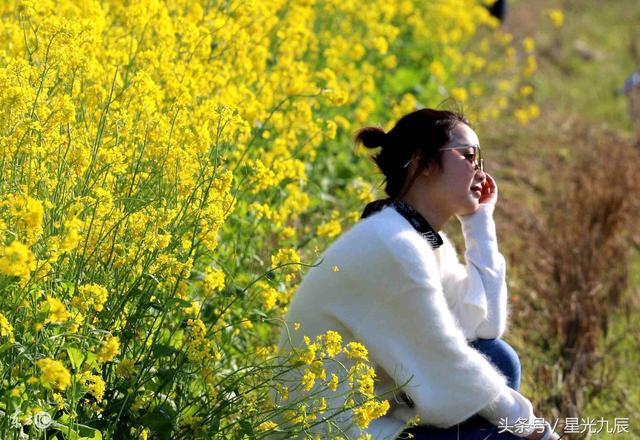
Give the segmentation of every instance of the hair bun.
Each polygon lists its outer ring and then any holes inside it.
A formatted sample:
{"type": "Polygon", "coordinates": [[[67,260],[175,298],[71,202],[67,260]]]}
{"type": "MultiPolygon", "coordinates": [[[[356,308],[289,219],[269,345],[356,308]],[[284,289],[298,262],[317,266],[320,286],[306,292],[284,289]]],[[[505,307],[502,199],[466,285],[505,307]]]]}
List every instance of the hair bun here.
{"type": "Polygon", "coordinates": [[[383,129],[379,127],[364,127],[358,131],[354,137],[355,142],[363,145],[367,148],[371,149],[379,147],[385,147],[387,139],[387,135],[383,129]]]}

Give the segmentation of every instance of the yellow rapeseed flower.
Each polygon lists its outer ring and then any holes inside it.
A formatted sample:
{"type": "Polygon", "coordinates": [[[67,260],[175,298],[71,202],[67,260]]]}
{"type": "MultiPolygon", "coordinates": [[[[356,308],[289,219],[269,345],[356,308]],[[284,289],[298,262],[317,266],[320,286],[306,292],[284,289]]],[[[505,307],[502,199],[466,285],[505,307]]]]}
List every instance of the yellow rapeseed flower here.
{"type": "Polygon", "coordinates": [[[70,251],[76,248],[80,241],[81,237],[80,233],[84,225],[83,221],[76,217],[73,217],[65,222],[65,232],[61,240],[61,251],[70,251]]]}
{"type": "Polygon", "coordinates": [[[514,111],[514,116],[519,123],[523,125],[527,123],[529,120],[529,114],[526,108],[519,108],[514,111]]]}
{"type": "Polygon", "coordinates": [[[562,26],[564,22],[564,14],[562,10],[555,8],[547,11],[547,14],[553,25],[558,28],[562,26]]]}
{"type": "Polygon", "coordinates": [[[0,336],[5,337],[12,343],[15,342],[13,330],[13,326],[12,325],[2,313],[0,313],[0,336]]]}
{"type": "Polygon", "coordinates": [[[382,62],[384,66],[388,69],[394,69],[396,68],[398,64],[398,60],[397,56],[393,54],[390,54],[384,57],[382,62]]]}
{"type": "Polygon", "coordinates": [[[373,48],[383,55],[387,53],[389,48],[389,45],[387,39],[383,37],[379,36],[372,39],[372,44],[373,48]]]}
{"type": "Polygon", "coordinates": [[[302,386],[303,384],[303,390],[305,391],[309,391],[314,386],[316,379],[316,375],[308,369],[303,376],[301,380],[302,386]]]}
{"type": "Polygon", "coordinates": [[[528,55],[526,59],[526,65],[524,69],[523,70],[523,75],[526,76],[530,76],[536,71],[538,66],[537,63],[537,59],[532,55],[528,55]]]}
{"type": "Polygon", "coordinates": [[[100,376],[93,374],[89,372],[83,372],[77,375],[78,380],[83,387],[85,387],[86,391],[94,396],[98,403],[103,400],[104,394],[106,387],[104,381],[100,376]]]}
{"type": "Polygon", "coordinates": [[[108,292],[106,288],[96,284],[92,283],[81,285],[78,290],[78,294],[73,297],[71,301],[71,304],[83,313],[85,313],[90,310],[100,311],[103,310],[105,302],[107,301],[108,296],[108,292]]]}
{"type": "Polygon", "coordinates": [[[332,391],[336,391],[338,383],[339,383],[339,379],[337,375],[333,373],[331,373],[331,378],[329,382],[327,384],[328,388],[332,391]]]}
{"type": "Polygon", "coordinates": [[[484,94],[484,90],[483,87],[477,84],[473,84],[470,88],[470,92],[473,96],[478,97],[476,96],[481,96],[484,94]]]}
{"type": "Polygon", "coordinates": [[[358,386],[358,392],[367,397],[374,397],[374,381],[376,376],[375,371],[373,368],[362,362],[359,362],[350,368],[349,375],[353,384],[358,386]]]}
{"type": "Polygon", "coordinates": [[[122,359],[118,364],[116,370],[116,374],[120,377],[125,379],[130,378],[133,374],[135,365],[135,361],[132,359],[122,359]]]}
{"type": "Polygon", "coordinates": [[[263,302],[263,306],[266,311],[271,310],[276,304],[279,292],[273,287],[267,285],[267,286],[263,288],[260,292],[263,302]]]}
{"type": "Polygon", "coordinates": [[[350,341],[347,345],[344,350],[345,353],[348,359],[361,359],[368,362],[368,351],[365,346],[360,343],[355,341],[350,341]]]}
{"type": "Polygon", "coordinates": [[[0,247],[0,273],[6,275],[20,277],[24,284],[28,280],[32,271],[36,269],[36,264],[34,256],[29,248],[21,242],[15,240],[8,246],[4,247],[0,247]]]}
{"type": "Polygon", "coordinates": [[[387,400],[380,402],[373,400],[366,402],[361,406],[353,410],[355,423],[362,429],[366,429],[369,425],[371,421],[383,416],[388,412],[390,405],[387,400]]]}
{"type": "Polygon", "coordinates": [[[295,249],[291,248],[282,248],[277,251],[276,254],[272,255],[271,260],[272,267],[276,267],[288,263],[287,268],[292,271],[298,271],[300,267],[298,263],[300,263],[300,257],[298,253],[295,249]],[[288,264],[289,263],[294,263],[292,264],[288,264]]]}
{"type": "Polygon", "coordinates": [[[342,339],[341,335],[337,332],[332,330],[328,330],[323,337],[324,341],[324,349],[328,357],[332,358],[338,354],[342,351],[342,339]]]}
{"type": "Polygon", "coordinates": [[[529,53],[533,52],[535,48],[535,42],[531,37],[527,37],[523,39],[522,44],[523,47],[526,52],[529,53]]]}
{"type": "Polygon", "coordinates": [[[52,397],[55,403],[57,411],[58,410],[63,410],[65,406],[65,400],[63,396],[59,393],[54,392],[53,394],[52,392],[52,397]]]}
{"type": "Polygon", "coordinates": [[[259,432],[264,432],[269,431],[273,429],[278,426],[277,424],[271,421],[265,421],[256,427],[256,431],[259,432]]]}
{"type": "Polygon", "coordinates": [[[208,266],[205,271],[203,282],[203,295],[208,298],[212,297],[215,292],[221,290],[225,285],[225,275],[223,270],[208,266]]]}
{"type": "Polygon", "coordinates": [[[66,322],[69,318],[69,312],[61,301],[56,298],[52,297],[48,297],[42,306],[42,309],[48,313],[48,316],[45,322],[60,323],[66,322]]]}
{"type": "Polygon", "coordinates": [[[203,322],[199,319],[190,319],[186,322],[190,328],[189,337],[189,343],[187,347],[187,357],[190,362],[198,364],[208,364],[212,362],[220,360],[222,356],[215,343],[215,341],[207,337],[207,329],[203,322]]]}
{"type": "Polygon", "coordinates": [[[534,90],[535,89],[531,86],[529,85],[525,85],[521,87],[519,92],[520,96],[525,97],[529,96],[529,95],[533,94],[534,90]]]}
{"type": "Polygon", "coordinates": [[[310,343],[309,339],[305,334],[304,339],[306,346],[298,352],[298,359],[302,361],[307,365],[310,365],[313,361],[320,346],[316,343],[310,343]]]}
{"type": "Polygon", "coordinates": [[[337,127],[337,122],[330,120],[326,122],[326,129],[325,134],[328,140],[329,139],[334,139],[336,135],[338,126],[337,127]]]}
{"type": "Polygon", "coordinates": [[[339,220],[332,220],[328,222],[318,226],[316,231],[317,235],[321,236],[325,236],[331,238],[336,236],[340,233],[342,229],[339,220]]]}
{"type": "Polygon", "coordinates": [[[323,91],[323,95],[327,97],[328,101],[332,104],[336,106],[341,106],[345,104],[349,101],[349,97],[348,93],[342,90],[336,89],[327,89],[323,91]]]}
{"type": "Polygon", "coordinates": [[[108,336],[101,346],[97,354],[99,360],[103,362],[108,362],[113,360],[118,353],[120,346],[120,342],[118,336],[108,336]]]}
{"type": "Polygon", "coordinates": [[[35,362],[40,370],[42,383],[55,389],[64,390],[70,385],[71,375],[61,362],[50,358],[44,358],[35,362]]]}
{"type": "Polygon", "coordinates": [[[468,93],[466,89],[464,88],[459,87],[455,87],[450,90],[451,97],[453,98],[453,99],[462,103],[466,102],[468,98],[468,93]]]}
{"type": "Polygon", "coordinates": [[[6,200],[3,204],[8,205],[9,209],[9,215],[17,220],[20,230],[24,231],[25,237],[29,243],[33,243],[35,239],[42,234],[42,229],[44,213],[44,208],[42,202],[34,198],[27,195],[17,194],[8,195],[6,200]]]}
{"type": "Polygon", "coordinates": [[[439,81],[444,81],[445,77],[445,69],[442,63],[438,60],[435,60],[430,63],[429,68],[429,72],[439,81]]]}

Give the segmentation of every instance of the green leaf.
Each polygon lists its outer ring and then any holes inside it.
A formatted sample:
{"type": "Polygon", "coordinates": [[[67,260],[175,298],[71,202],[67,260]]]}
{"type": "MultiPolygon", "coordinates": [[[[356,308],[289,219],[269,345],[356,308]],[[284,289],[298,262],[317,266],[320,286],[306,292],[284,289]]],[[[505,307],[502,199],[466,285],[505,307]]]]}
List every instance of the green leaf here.
{"type": "Polygon", "coordinates": [[[177,352],[178,351],[174,348],[168,345],[164,344],[153,344],[151,348],[152,351],[155,356],[160,357],[165,357],[170,356],[177,352]]]}
{"type": "Polygon", "coordinates": [[[162,368],[158,370],[157,375],[162,381],[171,382],[172,382],[175,377],[178,373],[179,371],[175,368],[162,368]]]}
{"type": "Polygon", "coordinates": [[[67,347],[66,351],[67,351],[68,356],[72,366],[76,371],[80,371],[79,370],[86,358],[85,354],[82,351],[75,347],[67,347]]]}
{"type": "Polygon", "coordinates": [[[219,429],[220,421],[219,417],[214,417],[211,421],[209,425],[209,430],[208,432],[211,436],[212,435],[217,433],[219,429]]]}
{"type": "Polygon", "coordinates": [[[10,349],[10,348],[15,344],[8,342],[1,345],[0,346],[0,354],[10,349]]]}
{"type": "Polygon", "coordinates": [[[251,314],[257,315],[263,318],[267,319],[269,318],[268,315],[261,310],[256,309],[252,309],[251,312],[251,314]]]}
{"type": "Polygon", "coordinates": [[[191,302],[181,298],[175,297],[168,301],[168,304],[172,305],[176,305],[182,307],[189,307],[192,305],[191,302]]]}
{"type": "Polygon", "coordinates": [[[79,434],[80,436],[78,440],[102,440],[101,432],[96,429],[82,424],[78,424],[77,426],[79,430],[79,434]]]}
{"type": "Polygon", "coordinates": [[[242,420],[238,422],[242,430],[242,433],[247,435],[251,438],[253,438],[254,437],[253,428],[251,424],[245,420],[242,420]]]}
{"type": "Polygon", "coordinates": [[[97,363],[97,356],[95,353],[91,352],[87,352],[85,353],[87,365],[92,367],[93,366],[97,363]]]}
{"type": "MultiPolygon", "coordinates": [[[[79,424],[75,424],[73,429],[68,426],[68,425],[56,422],[51,425],[57,429],[69,440],[102,440],[102,436],[101,432],[94,428],[85,425],[79,424]]],[[[68,424],[68,418],[62,418],[59,420],[66,420],[68,424]]]]}
{"type": "Polygon", "coordinates": [[[140,418],[140,424],[147,426],[152,429],[158,438],[169,440],[174,427],[173,425],[175,418],[175,411],[167,404],[162,404],[161,406],[146,414],[140,418]]]}

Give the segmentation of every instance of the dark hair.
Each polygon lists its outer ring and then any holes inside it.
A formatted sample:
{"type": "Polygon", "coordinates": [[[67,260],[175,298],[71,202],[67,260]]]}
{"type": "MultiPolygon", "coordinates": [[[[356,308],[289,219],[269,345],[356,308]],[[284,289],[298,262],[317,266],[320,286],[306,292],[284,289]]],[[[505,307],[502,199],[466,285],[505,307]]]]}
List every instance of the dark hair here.
{"type": "Polygon", "coordinates": [[[412,112],[399,119],[393,128],[387,133],[380,127],[371,126],[362,128],[355,133],[354,140],[356,144],[360,143],[370,149],[382,147],[381,152],[374,156],[373,160],[384,175],[386,183],[385,192],[393,199],[398,199],[403,196],[422,170],[434,163],[441,168],[442,164],[439,149],[451,140],[451,132],[460,122],[470,126],[469,122],[461,113],[445,110],[438,110],[425,108],[412,112]],[[418,166],[415,172],[407,182],[407,176],[409,168],[403,166],[414,157],[418,151],[418,166]]]}

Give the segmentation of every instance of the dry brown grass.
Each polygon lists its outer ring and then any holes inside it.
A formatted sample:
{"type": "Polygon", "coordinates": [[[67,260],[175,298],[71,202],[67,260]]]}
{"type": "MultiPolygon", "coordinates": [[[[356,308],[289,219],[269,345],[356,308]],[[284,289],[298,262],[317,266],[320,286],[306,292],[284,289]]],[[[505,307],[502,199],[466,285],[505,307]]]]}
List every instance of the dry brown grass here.
{"type": "MultiPolygon", "coordinates": [[[[512,197],[503,207],[504,236],[510,236],[507,256],[510,266],[510,277],[517,278],[519,302],[512,309],[511,321],[526,329],[524,344],[536,346],[539,353],[545,353],[548,362],[539,363],[534,375],[534,381],[546,398],[536,403],[560,417],[579,416],[580,410],[609,384],[612,378],[601,365],[606,349],[604,342],[613,312],[637,310],[637,305],[629,303],[628,283],[631,252],[640,245],[638,216],[640,212],[640,152],[632,143],[609,131],[572,120],[558,132],[555,159],[544,158],[544,166],[536,169],[546,177],[537,180],[533,206],[530,199],[512,197]]],[[[528,160],[535,169],[536,159],[528,160]]]]}
{"type": "Polygon", "coordinates": [[[629,92],[629,100],[630,116],[634,126],[636,137],[637,142],[636,147],[640,148],[640,86],[638,86],[629,92]]]}

